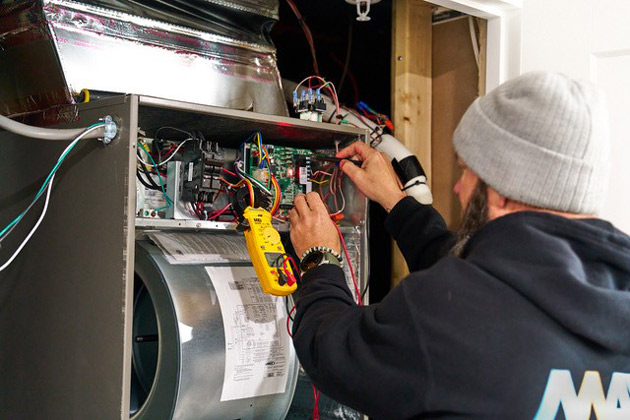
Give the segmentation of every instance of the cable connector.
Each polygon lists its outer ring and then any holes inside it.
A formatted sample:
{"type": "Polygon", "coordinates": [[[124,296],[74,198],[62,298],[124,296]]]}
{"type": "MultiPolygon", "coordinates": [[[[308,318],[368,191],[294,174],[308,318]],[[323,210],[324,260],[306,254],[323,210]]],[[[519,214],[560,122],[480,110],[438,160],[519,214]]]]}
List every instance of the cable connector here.
{"type": "Polygon", "coordinates": [[[117,125],[111,116],[108,115],[103,118],[99,119],[104,122],[103,131],[103,137],[99,138],[99,141],[106,145],[110,144],[112,140],[116,137],[117,133],[117,125]]]}
{"type": "Polygon", "coordinates": [[[326,111],[326,104],[324,100],[321,95],[321,89],[318,88],[316,91],[315,100],[314,99],[313,110],[316,112],[322,114],[326,111]]]}
{"type": "Polygon", "coordinates": [[[298,95],[297,90],[294,90],[292,95],[293,97],[293,107],[297,109],[299,105],[298,95]]]}

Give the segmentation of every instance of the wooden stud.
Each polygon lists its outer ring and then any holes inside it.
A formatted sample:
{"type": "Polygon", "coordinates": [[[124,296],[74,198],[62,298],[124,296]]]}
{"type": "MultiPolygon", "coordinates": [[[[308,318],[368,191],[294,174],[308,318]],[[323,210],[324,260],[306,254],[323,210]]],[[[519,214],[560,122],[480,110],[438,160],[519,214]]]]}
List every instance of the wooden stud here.
{"type": "Polygon", "coordinates": [[[487,20],[479,18],[476,18],[479,30],[478,32],[479,48],[479,73],[478,92],[479,96],[486,95],[486,72],[487,50],[487,20]]]}
{"type": "Polygon", "coordinates": [[[462,172],[458,169],[452,141],[454,131],[462,116],[477,96],[479,70],[476,63],[471,40],[470,21],[468,16],[436,24],[433,28],[433,59],[432,63],[433,83],[432,107],[440,112],[434,112],[432,118],[432,163],[437,169],[433,174],[433,189],[434,207],[442,216],[451,230],[459,229],[461,214],[459,199],[453,192],[453,186],[462,172]]]}
{"type": "MultiPolygon", "coordinates": [[[[405,144],[411,152],[417,155],[427,175],[429,187],[431,184],[431,118],[432,78],[431,74],[432,60],[432,6],[421,0],[393,0],[392,49],[392,111],[396,138],[405,144]]],[[[392,267],[392,284],[396,284],[408,274],[407,266],[397,246],[393,246],[392,267]]]]}

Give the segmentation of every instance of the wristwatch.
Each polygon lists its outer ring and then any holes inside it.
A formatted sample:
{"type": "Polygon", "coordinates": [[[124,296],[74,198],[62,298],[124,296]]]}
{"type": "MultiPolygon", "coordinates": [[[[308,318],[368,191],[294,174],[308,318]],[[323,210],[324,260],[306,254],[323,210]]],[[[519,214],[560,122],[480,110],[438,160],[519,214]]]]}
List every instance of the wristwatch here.
{"type": "Polygon", "coordinates": [[[305,253],[300,263],[300,269],[303,274],[315,267],[326,264],[332,264],[342,268],[342,262],[338,258],[338,257],[327,251],[318,249],[312,249],[314,250],[309,250],[310,252],[305,253]]]}

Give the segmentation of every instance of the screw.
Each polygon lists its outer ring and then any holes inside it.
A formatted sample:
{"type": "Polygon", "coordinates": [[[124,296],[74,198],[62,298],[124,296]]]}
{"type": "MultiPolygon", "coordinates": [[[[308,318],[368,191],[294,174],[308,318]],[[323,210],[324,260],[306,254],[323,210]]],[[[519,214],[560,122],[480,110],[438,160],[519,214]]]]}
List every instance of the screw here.
{"type": "Polygon", "coordinates": [[[401,56],[397,56],[397,61],[403,61],[403,57],[401,56]]]}

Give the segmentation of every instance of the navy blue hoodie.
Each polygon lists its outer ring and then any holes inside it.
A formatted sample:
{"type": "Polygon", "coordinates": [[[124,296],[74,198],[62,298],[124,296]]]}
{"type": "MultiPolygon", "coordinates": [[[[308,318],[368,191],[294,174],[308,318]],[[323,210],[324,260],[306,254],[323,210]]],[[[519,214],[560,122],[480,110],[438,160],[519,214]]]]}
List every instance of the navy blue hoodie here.
{"type": "Polygon", "coordinates": [[[460,259],[447,255],[455,240],[436,211],[406,197],[392,210],[385,224],[399,244],[412,273],[380,303],[364,307],[354,305],[341,269],[327,264],[306,272],[297,294],[297,309],[294,327],[294,344],[301,364],[319,389],[329,396],[378,419],[429,418],[521,419],[630,419],[630,238],[602,219],[569,219],[542,212],[519,212],[493,220],[471,237],[460,259]]]}

